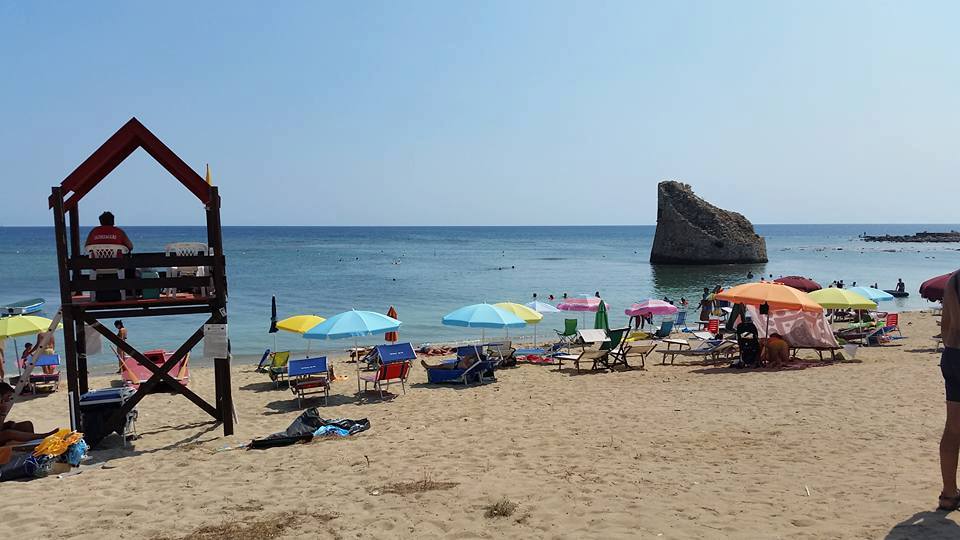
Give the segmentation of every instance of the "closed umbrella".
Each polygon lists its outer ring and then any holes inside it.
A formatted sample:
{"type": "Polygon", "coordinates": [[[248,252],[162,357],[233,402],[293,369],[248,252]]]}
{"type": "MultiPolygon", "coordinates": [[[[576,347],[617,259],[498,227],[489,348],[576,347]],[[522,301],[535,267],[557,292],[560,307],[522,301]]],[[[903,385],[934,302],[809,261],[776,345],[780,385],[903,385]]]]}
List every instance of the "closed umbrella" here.
{"type": "Polygon", "coordinates": [[[920,287],[919,291],[922,297],[931,301],[942,301],[946,285],[953,273],[949,273],[931,278],[923,282],[920,287]]]}
{"type": "Polygon", "coordinates": [[[609,323],[607,310],[605,304],[605,302],[601,301],[596,312],[594,329],[598,329],[609,330],[609,323]]]}
{"type": "MultiPolygon", "coordinates": [[[[305,332],[304,337],[308,339],[338,339],[354,337],[355,348],[358,348],[358,338],[364,336],[397,330],[402,323],[398,320],[383,314],[369,311],[350,310],[333,316],[305,332]]],[[[360,392],[359,367],[359,357],[357,363],[357,371],[358,393],[360,392]]]]}
{"type": "MultiPolygon", "coordinates": [[[[272,295],[271,300],[271,312],[270,325],[267,333],[275,334],[278,332],[277,323],[277,314],[276,299],[275,295],[272,295]]],[[[276,351],[277,345],[276,336],[274,336],[274,352],[276,351]]]]}
{"type": "MultiPolygon", "coordinates": [[[[393,343],[397,342],[399,338],[399,333],[395,330],[386,332],[384,338],[386,342],[393,343]]],[[[390,306],[387,313],[387,316],[397,320],[398,316],[397,311],[395,310],[394,306],[390,306]]]]}

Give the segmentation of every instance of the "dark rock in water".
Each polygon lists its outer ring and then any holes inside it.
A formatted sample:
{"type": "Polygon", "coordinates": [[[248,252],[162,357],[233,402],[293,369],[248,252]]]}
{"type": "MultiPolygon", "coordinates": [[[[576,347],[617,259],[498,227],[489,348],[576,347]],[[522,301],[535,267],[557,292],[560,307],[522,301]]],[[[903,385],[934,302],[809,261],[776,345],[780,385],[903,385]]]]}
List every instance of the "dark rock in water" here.
{"type": "Polygon", "coordinates": [[[867,242],[899,242],[922,243],[937,243],[960,242],[960,232],[956,231],[944,232],[928,232],[924,231],[910,235],[863,235],[862,239],[867,242]]]}
{"type": "Polygon", "coordinates": [[[751,223],[742,215],[716,207],[696,196],[689,185],[674,181],[664,181],[658,185],[658,210],[657,227],[649,262],[664,264],[720,264],[768,262],[764,237],[757,235],[751,223]]]}

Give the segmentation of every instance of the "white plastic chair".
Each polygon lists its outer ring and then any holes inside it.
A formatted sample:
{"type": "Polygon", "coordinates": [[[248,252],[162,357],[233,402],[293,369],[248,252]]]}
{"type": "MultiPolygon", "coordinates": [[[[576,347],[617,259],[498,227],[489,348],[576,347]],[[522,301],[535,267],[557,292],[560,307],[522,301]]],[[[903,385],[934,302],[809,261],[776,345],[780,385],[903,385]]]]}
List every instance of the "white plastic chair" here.
{"type": "MultiPolygon", "coordinates": [[[[129,253],[129,249],[125,246],[112,244],[91,244],[86,246],[86,250],[89,257],[93,259],[118,258],[129,253]]],[[[125,279],[125,271],[122,269],[93,269],[90,274],[90,280],[96,280],[98,275],[103,274],[115,275],[120,279],[125,279]]],[[[122,301],[126,299],[126,291],[121,288],[120,293],[122,301]]],[[[96,291],[91,291],[91,301],[96,301],[96,291]]]]}
{"type": "MultiPolygon", "coordinates": [[[[205,255],[211,254],[207,244],[200,242],[177,242],[165,245],[165,254],[168,256],[182,256],[205,255]]],[[[183,266],[179,267],[168,267],[167,277],[179,277],[183,276],[196,277],[204,277],[209,275],[208,267],[204,266],[183,266]]],[[[201,294],[206,295],[206,288],[201,288],[201,294]]]]}

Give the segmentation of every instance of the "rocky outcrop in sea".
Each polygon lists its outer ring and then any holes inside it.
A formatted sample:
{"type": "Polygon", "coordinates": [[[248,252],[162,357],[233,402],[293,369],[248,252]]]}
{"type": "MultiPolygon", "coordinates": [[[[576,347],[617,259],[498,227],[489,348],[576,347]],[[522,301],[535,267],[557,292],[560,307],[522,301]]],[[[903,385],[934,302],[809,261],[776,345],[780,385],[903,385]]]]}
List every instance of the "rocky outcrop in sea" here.
{"type": "Polygon", "coordinates": [[[650,258],[650,263],[669,264],[720,264],[768,262],[765,239],[756,233],[752,224],[741,214],[719,208],[696,196],[688,184],[675,181],[665,181],[658,184],[658,208],[657,227],[650,258]]]}

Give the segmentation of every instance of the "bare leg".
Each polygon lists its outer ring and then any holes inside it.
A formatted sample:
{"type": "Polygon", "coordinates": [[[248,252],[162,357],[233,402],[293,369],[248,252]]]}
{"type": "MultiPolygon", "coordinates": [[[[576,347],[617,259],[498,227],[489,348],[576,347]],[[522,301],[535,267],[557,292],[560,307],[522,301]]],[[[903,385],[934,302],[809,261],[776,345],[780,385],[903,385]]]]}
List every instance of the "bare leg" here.
{"type": "Polygon", "coordinates": [[[942,496],[953,498],[957,497],[957,478],[958,456],[960,452],[960,402],[946,401],[946,419],[944,431],[940,444],[940,460],[943,485],[942,496]]]}
{"type": "Polygon", "coordinates": [[[31,431],[22,431],[10,429],[0,431],[0,445],[6,444],[8,442],[26,442],[38,439],[44,438],[56,432],[56,430],[48,433],[38,434],[31,431]]]}

